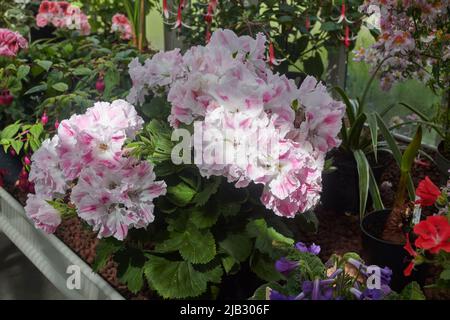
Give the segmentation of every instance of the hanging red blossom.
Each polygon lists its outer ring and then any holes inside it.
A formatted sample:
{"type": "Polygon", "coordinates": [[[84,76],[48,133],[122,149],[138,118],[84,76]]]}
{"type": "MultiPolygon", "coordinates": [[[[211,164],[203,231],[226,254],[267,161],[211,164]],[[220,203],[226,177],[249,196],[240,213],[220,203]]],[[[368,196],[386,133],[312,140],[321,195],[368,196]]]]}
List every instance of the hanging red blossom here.
{"type": "Polygon", "coordinates": [[[422,221],[414,227],[414,233],[419,236],[415,242],[416,247],[426,250],[433,254],[435,254],[442,250],[446,252],[450,252],[450,225],[448,219],[444,216],[429,216],[426,220],[422,221]]]}

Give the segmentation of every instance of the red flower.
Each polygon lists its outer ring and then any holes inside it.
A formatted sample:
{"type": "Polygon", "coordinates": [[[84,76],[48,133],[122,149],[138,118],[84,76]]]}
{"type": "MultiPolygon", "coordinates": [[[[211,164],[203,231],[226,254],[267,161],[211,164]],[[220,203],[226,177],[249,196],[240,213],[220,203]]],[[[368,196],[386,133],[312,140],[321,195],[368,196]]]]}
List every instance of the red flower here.
{"type": "Polygon", "coordinates": [[[430,216],[425,220],[421,222],[414,227],[414,233],[419,236],[415,242],[416,247],[428,250],[433,254],[437,253],[441,250],[448,252],[450,252],[450,225],[448,219],[444,216],[430,216]]]}
{"type": "Polygon", "coordinates": [[[432,182],[428,176],[426,176],[424,180],[420,181],[420,182],[416,190],[416,195],[421,198],[415,202],[419,203],[422,207],[426,206],[430,206],[434,204],[439,196],[441,195],[441,192],[439,188],[432,182]]]}
{"type": "Polygon", "coordinates": [[[350,29],[348,25],[345,26],[345,30],[344,45],[348,48],[350,45],[350,29]]]}
{"type": "Polygon", "coordinates": [[[404,248],[411,256],[415,257],[417,256],[417,252],[412,248],[411,243],[409,237],[408,233],[407,235],[406,233],[406,243],[404,247],[404,248]]]}
{"type": "Polygon", "coordinates": [[[409,265],[405,269],[403,272],[404,276],[406,277],[410,276],[414,268],[414,261],[411,261],[409,265]]]}
{"type": "Polygon", "coordinates": [[[166,19],[170,18],[169,17],[169,12],[168,7],[167,0],[163,0],[163,14],[166,19]]]}

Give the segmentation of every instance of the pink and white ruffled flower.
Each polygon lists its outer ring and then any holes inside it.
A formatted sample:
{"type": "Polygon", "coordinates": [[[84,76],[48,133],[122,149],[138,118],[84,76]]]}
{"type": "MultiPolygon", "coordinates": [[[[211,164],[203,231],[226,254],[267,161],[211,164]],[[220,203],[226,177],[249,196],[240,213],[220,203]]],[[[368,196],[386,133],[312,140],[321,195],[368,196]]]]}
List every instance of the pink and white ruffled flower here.
{"type": "Polygon", "coordinates": [[[87,110],[85,114],[81,115],[73,115],[70,119],[62,121],[58,128],[58,135],[60,139],[60,143],[57,147],[57,151],[60,158],[60,166],[66,177],[71,180],[77,178],[82,168],[87,165],[96,165],[100,164],[111,169],[117,167],[122,157],[122,148],[126,138],[134,138],[136,132],[142,128],[143,123],[143,119],[138,116],[136,111],[133,106],[123,100],[117,100],[112,103],[99,102],[87,110]]]}
{"type": "Polygon", "coordinates": [[[29,181],[34,182],[35,193],[53,199],[55,195],[64,195],[67,189],[67,182],[59,166],[59,157],[57,153],[56,148],[59,142],[59,136],[54,136],[51,140],[49,139],[45,140],[37,151],[33,155],[31,159],[32,163],[29,177],[29,181]]]}
{"type": "Polygon", "coordinates": [[[126,16],[122,14],[118,13],[112,17],[112,23],[111,32],[117,32],[120,34],[120,38],[124,40],[130,40],[133,36],[133,34],[131,24],[126,16]]]}
{"type": "Polygon", "coordinates": [[[194,126],[194,146],[196,163],[202,176],[208,177],[212,175],[224,176],[238,188],[248,186],[251,182],[264,185],[264,192],[261,201],[278,215],[292,217],[299,212],[309,210],[318,202],[321,189],[321,173],[326,152],[339,145],[338,135],[344,113],[344,105],[332,99],[324,86],[312,77],[307,77],[299,89],[294,81],[271,71],[265,56],[267,40],[263,34],[258,34],[256,39],[246,36],[239,37],[233,31],[220,29],[213,33],[207,46],[193,46],[183,56],[178,52],[161,53],[152,59],[146,61],[144,66],[134,61],[130,66],[130,74],[133,80],[133,87],[129,99],[143,102],[147,93],[161,94],[161,85],[167,93],[167,98],[172,107],[168,122],[175,128],[182,124],[194,126]],[[293,106],[297,106],[306,116],[298,129],[294,124],[296,116],[293,106]],[[167,55],[167,61],[176,61],[177,71],[158,62],[167,55]],[[155,73],[149,72],[154,67],[155,73]]]}
{"type": "Polygon", "coordinates": [[[12,31],[4,28],[0,28],[0,56],[12,57],[16,56],[20,49],[24,49],[28,47],[28,43],[26,39],[21,35],[17,32],[12,31]]]}
{"type": "Polygon", "coordinates": [[[153,200],[166,193],[166,184],[162,181],[156,181],[152,166],[146,161],[139,162],[127,159],[123,161],[122,166],[118,169],[105,172],[98,168],[89,167],[82,170],[77,185],[72,189],[71,201],[76,205],[79,216],[93,227],[94,231],[98,231],[98,238],[113,236],[119,240],[125,239],[130,228],[144,228],[155,219],[153,213],[154,207],[153,200]]]}
{"type": "Polygon", "coordinates": [[[25,211],[27,215],[34,223],[37,228],[42,230],[47,233],[54,233],[57,228],[61,222],[61,217],[60,213],[51,206],[46,200],[46,198],[39,195],[29,194],[28,197],[25,208],[25,211]]]}
{"type": "Polygon", "coordinates": [[[82,12],[80,8],[73,5],[65,1],[42,1],[39,7],[38,13],[36,17],[36,25],[41,28],[51,23],[56,28],[62,28],[79,30],[82,35],[89,35],[91,28],[86,14],[82,12]]]}

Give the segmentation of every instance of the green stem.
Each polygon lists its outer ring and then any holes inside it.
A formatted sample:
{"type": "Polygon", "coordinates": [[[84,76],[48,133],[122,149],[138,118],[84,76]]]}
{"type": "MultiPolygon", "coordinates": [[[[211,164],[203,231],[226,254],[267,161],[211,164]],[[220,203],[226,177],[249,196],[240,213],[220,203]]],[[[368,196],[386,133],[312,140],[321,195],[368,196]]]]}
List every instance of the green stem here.
{"type": "MultiPolygon", "coordinates": [[[[391,57],[386,57],[379,63],[375,70],[372,74],[363,92],[363,94],[360,101],[360,107],[363,108],[366,97],[371,86],[377,74],[384,62],[390,58],[391,57]]],[[[361,112],[363,110],[362,108],[361,112]]]]}

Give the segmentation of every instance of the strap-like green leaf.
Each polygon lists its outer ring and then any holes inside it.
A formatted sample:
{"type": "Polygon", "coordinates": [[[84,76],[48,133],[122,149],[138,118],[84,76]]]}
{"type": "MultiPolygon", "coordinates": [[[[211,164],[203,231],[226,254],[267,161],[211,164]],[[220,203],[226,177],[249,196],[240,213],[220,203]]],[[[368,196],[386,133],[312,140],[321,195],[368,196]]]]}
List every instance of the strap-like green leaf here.
{"type": "Polygon", "coordinates": [[[370,113],[368,114],[367,115],[367,122],[370,130],[371,136],[372,148],[374,152],[375,161],[379,161],[377,159],[377,155],[378,135],[378,128],[376,115],[374,113],[370,113]]]}
{"type": "Polygon", "coordinates": [[[352,103],[342,88],[338,87],[334,87],[334,88],[342,98],[343,101],[346,106],[346,114],[348,118],[351,127],[352,126],[355,121],[356,117],[354,107],[352,103]]]}
{"type": "Polygon", "coordinates": [[[360,214],[361,220],[365,213],[369,189],[369,172],[370,168],[366,157],[362,150],[354,150],[353,152],[357,165],[359,181],[359,190],[360,214]]]}

